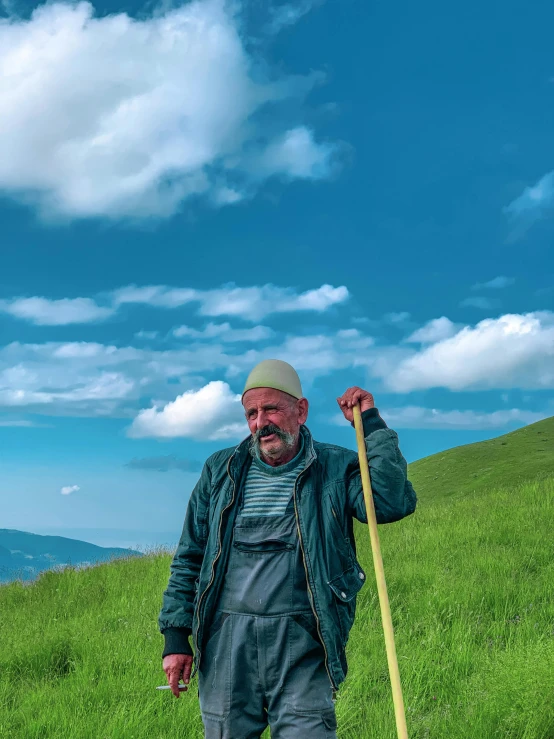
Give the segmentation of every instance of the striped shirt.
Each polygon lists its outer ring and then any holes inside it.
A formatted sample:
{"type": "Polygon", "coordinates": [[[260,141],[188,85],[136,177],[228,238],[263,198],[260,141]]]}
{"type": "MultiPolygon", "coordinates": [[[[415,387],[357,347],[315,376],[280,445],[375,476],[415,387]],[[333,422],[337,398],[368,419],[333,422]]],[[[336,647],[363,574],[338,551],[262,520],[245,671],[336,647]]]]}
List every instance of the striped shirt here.
{"type": "Polygon", "coordinates": [[[303,434],[300,434],[300,449],[294,458],[285,464],[273,467],[265,463],[254,456],[245,483],[243,504],[241,512],[242,516],[274,516],[284,514],[292,495],[296,479],[305,465],[304,444],[303,434]]]}

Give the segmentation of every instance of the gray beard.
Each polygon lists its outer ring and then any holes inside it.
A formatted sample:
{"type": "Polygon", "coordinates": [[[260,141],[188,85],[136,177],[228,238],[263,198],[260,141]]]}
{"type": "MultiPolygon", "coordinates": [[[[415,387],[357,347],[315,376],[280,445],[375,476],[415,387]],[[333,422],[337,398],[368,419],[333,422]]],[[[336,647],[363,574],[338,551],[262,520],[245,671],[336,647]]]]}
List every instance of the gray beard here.
{"type": "MultiPolygon", "coordinates": [[[[283,442],[285,447],[284,452],[289,451],[293,449],[298,438],[298,437],[291,433],[280,430],[274,432],[283,442]]],[[[263,462],[264,460],[261,453],[260,438],[257,433],[256,435],[252,437],[249,443],[249,450],[251,455],[258,460],[263,462]]]]}

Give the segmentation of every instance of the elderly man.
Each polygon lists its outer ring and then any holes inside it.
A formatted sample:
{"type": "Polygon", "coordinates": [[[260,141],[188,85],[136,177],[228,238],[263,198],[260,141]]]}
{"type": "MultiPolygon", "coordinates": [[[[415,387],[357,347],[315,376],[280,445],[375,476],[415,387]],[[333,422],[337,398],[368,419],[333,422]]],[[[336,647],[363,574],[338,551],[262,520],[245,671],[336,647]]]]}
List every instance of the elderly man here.
{"type": "MultiPolygon", "coordinates": [[[[258,739],[269,723],[272,739],[318,739],[336,737],[335,695],[347,672],[345,649],[355,614],[356,597],[366,578],[357,558],[352,517],[367,524],[358,455],[347,448],[315,441],[305,425],[309,402],[303,397],[299,377],[290,364],[277,359],[261,361],[250,373],[241,399],[251,434],[238,445],[215,453],[208,458],[190,499],[159,618],[159,629],[164,635],[163,668],[176,698],[181,675],[186,685],[198,671],[198,695],[206,739],[258,739]],[[195,668],[191,675],[193,653],[188,638],[192,635],[195,668]]],[[[380,418],[371,393],[351,386],[337,401],[346,419],[353,423],[353,405],[360,403],[377,523],[395,522],[413,513],[418,499],[407,477],[407,463],[399,449],[397,434],[380,418]]]]}

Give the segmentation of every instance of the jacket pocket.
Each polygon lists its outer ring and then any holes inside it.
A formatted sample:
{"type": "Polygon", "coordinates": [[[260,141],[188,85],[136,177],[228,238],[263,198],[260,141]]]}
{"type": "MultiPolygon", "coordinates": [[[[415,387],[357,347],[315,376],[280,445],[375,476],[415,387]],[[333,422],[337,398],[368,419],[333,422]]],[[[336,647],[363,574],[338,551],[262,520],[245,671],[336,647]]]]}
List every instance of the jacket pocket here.
{"type": "Polygon", "coordinates": [[[357,594],[365,582],[365,573],[355,560],[351,565],[339,575],[328,581],[328,584],[333,592],[338,615],[343,644],[345,647],[349,633],[354,621],[356,601],[355,600],[357,594]]]}
{"type": "Polygon", "coordinates": [[[233,547],[242,552],[250,553],[269,552],[290,551],[294,549],[294,545],[279,539],[268,539],[258,542],[252,542],[236,541],[233,543],[233,547]]]}

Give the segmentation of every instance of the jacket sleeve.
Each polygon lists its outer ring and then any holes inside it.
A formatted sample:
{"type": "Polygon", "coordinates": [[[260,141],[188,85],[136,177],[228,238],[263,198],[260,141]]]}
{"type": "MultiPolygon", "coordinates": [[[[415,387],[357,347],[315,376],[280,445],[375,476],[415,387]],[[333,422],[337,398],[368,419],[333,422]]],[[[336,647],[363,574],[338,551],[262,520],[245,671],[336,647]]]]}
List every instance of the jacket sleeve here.
{"type": "Polygon", "coordinates": [[[172,653],[193,654],[188,639],[192,632],[192,621],[195,597],[208,534],[208,521],[211,480],[210,468],[206,462],[199,480],[190,495],[180,540],[170,566],[170,575],[167,588],[163,594],[162,606],[158,620],[159,631],[164,635],[165,645],[162,657],[172,653]]]}
{"type": "MultiPolygon", "coordinates": [[[[407,463],[398,446],[398,434],[388,427],[380,416],[377,407],[362,412],[363,429],[377,523],[391,523],[402,519],[416,511],[417,497],[414,489],[407,477],[407,463]]],[[[351,515],[363,523],[368,523],[360,471],[359,460],[357,459],[347,467],[348,502],[351,515]]]]}

